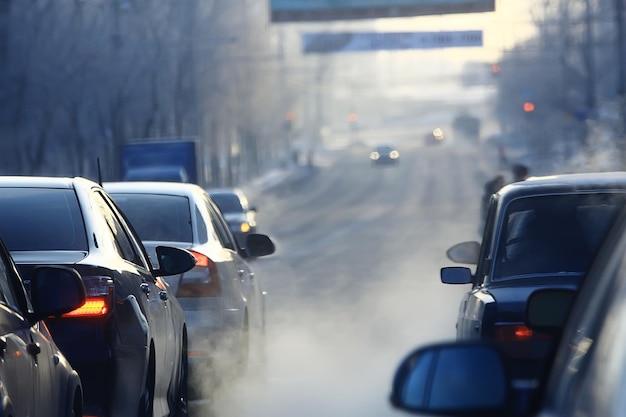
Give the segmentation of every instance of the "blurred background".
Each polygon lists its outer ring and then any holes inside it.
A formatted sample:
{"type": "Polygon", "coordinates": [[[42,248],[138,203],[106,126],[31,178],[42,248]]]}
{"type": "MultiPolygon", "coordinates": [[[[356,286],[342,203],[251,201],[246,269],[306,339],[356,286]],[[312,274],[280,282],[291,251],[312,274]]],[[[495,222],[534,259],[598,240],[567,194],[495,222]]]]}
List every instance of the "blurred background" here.
{"type": "Polygon", "coordinates": [[[554,163],[583,164],[603,156],[622,161],[624,70],[623,2],[614,0],[497,0],[494,11],[380,19],[309,21],[272,21],[268,0],[202,0],[168,1],[118,0],[34,1],[1,0],[0,5],[0,167],[2,173],[96,176],[98,157],[107,180],[120,178],[120,144],[142,137],[197,137],[203,148],[203,183],[214,186],[229,185],[248,180],[275,166],[293,161],[302,150],[344,146],[358,138],[422,133],[420,124],[426,120],[438,125],[451,125],[457,115],[469,114],[481,120],[480,141],[511,148],[511,155],[535,153],[542,157],[526,156],[547,171],[554,163]],[[304,48],[305,34],[328,32],[421,32],[478,30],[483,39],[478,47],[459,47],[431,44],[428,49],[390,50],[391,44],[370,51],[304,48]]]}

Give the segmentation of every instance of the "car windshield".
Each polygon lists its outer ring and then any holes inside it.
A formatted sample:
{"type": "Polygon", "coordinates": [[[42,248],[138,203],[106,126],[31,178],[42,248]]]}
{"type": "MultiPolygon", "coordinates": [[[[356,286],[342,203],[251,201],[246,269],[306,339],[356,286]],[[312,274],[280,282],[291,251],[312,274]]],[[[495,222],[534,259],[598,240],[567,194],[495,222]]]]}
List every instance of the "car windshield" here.
{"type": "Polygon", "coordinates": [[[495,280],[512,277],[543,274],[576,273],[586,272],[608,229],[624,202],[624,194],[583,194],[547,196],[517,199],[507,206],[496,249],[493,278],[495,280]]]}
{"type": "Polygon", "coordinates": [[[82,215],[76,195],[71,189],[19,188],[3,188],[0,194],[0,205],[1,209],[0,224],[0,234],[4,239],[7,246],[11,251],[35,251],[56,250],[60,251],[69,250],[87,251],[88,247],[85,229],[82,215]]]}
{"type": "Polygon", "coordinates": [[[223,213],[238,213],[243,212],[243,208],[237,195],[233,194],[225,193],[216,193],[214,194],[210,194],[211,198],[222,212],[223,213]]]}
{"type": "Polygon", "coordinates": [[[182,196],[155,194],[110,193],[112,197],[130,221],[142,241],[188,242],[193,243],[193,233],[189,199],[182,196]]]}

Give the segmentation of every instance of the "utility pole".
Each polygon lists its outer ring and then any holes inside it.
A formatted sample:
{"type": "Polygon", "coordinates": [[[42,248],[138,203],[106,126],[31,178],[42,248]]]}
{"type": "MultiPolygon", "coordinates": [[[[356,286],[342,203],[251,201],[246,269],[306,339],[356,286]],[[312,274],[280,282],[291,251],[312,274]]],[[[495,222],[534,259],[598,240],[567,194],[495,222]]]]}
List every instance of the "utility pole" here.
{"type": "Polygon", "coordinates": [[[625,30],[624,25],[624,0],[615,0],[615,6],[616,44],[616,55],[618,58],[618,93],[619,117],[620,123],[618,129],[618,143],[622,164],[626,164],[626,150],[624,120],[626,116],[626,60],[624,44],[624,34],[625,30]]]}
{"type": "Polygon", "coordinates": [[[587,76],[586,85],[586,93],[587,117],[593,119],[595,118],[596,110],[596,85],[595,66],[594,47],[593,16],[591,0],[585,0],[585,41],[583,53],[583,58],[587,76]]]}

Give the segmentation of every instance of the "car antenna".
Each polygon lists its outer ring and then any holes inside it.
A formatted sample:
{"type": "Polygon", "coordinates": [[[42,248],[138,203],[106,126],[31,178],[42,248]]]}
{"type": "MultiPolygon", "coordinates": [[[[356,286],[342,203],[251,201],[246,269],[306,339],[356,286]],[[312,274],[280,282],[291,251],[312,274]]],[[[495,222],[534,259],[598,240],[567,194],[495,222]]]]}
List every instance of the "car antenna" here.
{"type": "Polygon", "coordinates": [[[100,162],[100,158],[98,157],[97,156],[97,161],[98,179],[98,183],[101,187],[103,185],[102,178],[101,166],[100,162]]]}

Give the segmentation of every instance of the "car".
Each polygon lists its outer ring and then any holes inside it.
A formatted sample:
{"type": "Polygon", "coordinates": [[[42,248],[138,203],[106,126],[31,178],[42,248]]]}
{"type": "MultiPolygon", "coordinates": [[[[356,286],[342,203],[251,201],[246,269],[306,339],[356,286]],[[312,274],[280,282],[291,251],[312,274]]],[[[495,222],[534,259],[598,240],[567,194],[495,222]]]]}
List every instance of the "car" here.
{"type": "Polygon", "coordinates": [[[32,275],[21,277],[3,241],[0,239],[0,330],[0,349],[2,358],[0,369],[0,416],[34,416],[49,417],[82,416],[83,408],[82,385],[79,376],[55,343],[44,321],[49,317],[58,317],[79,307],[85,302],[85,293],[80,276],[73,270],[59,266],[42,267],[34,270],[32,275]],[[29,295],[26,290],[27,286],[31,290],[29,295]]]}
{"type": "Polygon", "coordinates": [[[228,224],[230,229],[241,246],[245,247],[246,237],[252,233],[257,233],[257,224],[256,219],[257,207],[250,205],[248,200],[242,189],[236,188],[213,188],[206,190],[223,215],[228,224]]]}
{"type": "Polygon", "coordinates": [[[446,253],[452,261],[476,265],[475,270],[462,266],[441,268],[441,281],[446,284],[470,284],[471,288],[462,298],[456,323],[456,338],[462,340],[480,339],[495,340],[513,357],[518,359],[517,371],[520,377],[531,377],[541,369],[551,343],[551,335],[532,331],[522,322],[527,297],[538,288],[576,288],[586,272],[606,232],[626,200],[626,172],[604,172],[599,173],[564,174],[531,178],[507,185],[495,193],[490,199],[481,243],[475,242],[463,242],[450,248],[446,253]]]}
{"type": "MultiPolygon", "coordinates": [[[[186,273],[165,278],[183,307],[185,313],[189,340],[190,360],[190,372],[193,381],[206,378],[204,374],[195,370],[210,366],[217,368],[216,377],[242,374],[246,369],[250,357],[262,360],[264,352],[265,308],[265,292],[259,277],[255,275],[246,259],[252,257],[266,256],[274,252],[274,244],[267,235],[249,233],[246,238],[245,249],[239,247],[224,218],[207,192],[198,185],[177,183],[150,183],[111,182],[103,185],[136,229],[145,246],[151,254],[159,245],[174,245],[189,250],[197,259],[196,267],[186,273]]],[[[203,396],[203,390],[194,390],[194,396],[203,396]]]]}
{"type": "Polygon", "coordinates": [[[80,376],[82,383],[85,415],[104,417],[139,416],[183,416],[187,414],[187,332],[182,308],[162,276],[185,272],[195,266],[195,258],[186,250],[163,246],[156,250],[160,268],[153,268],[139,238],[112,199],[98,183],[79,177],[2,176],[0,180],[0,231],[22,276],[29,276],[41,266],[58,266],[74,270],[80,275],[86,294],[85,304],[59,317],[46,318],[45,322],[56,343],[80,376]]]}
{"type": "Polygon", "coordinates": [[[394,165],[399,163],[399,159],[400,155],[399,151],[393,146],[389,145],[379,145],[371,152],[369,157],[373,165],[394,165]]]}
{"type": "Polygon", "coordinates": [[[438,127],[436,128],[435,128],[430,132],[425,135],[425,143],[428,145],[436,145],[440,144],[444,142],[444,134],[442,129],[438,127]]]}
{"type": "Polygon", "coordinates": [[[493,342],[472,341],[436,343],[416,349],[402,360],[393,377],[390,401],[395,408],[420,415],[549,417],[556,416],[594,416],[615,417],[624,415],[624,393],[626,389],[626,256],[626,211],[621,212],[578,290],[566,289],[537,289],[530,295],[525,314],[525,323],[530,328],[554,334],[556,344],[540,380],[519,380],[509,372],[509,357],[493,342]]]}

